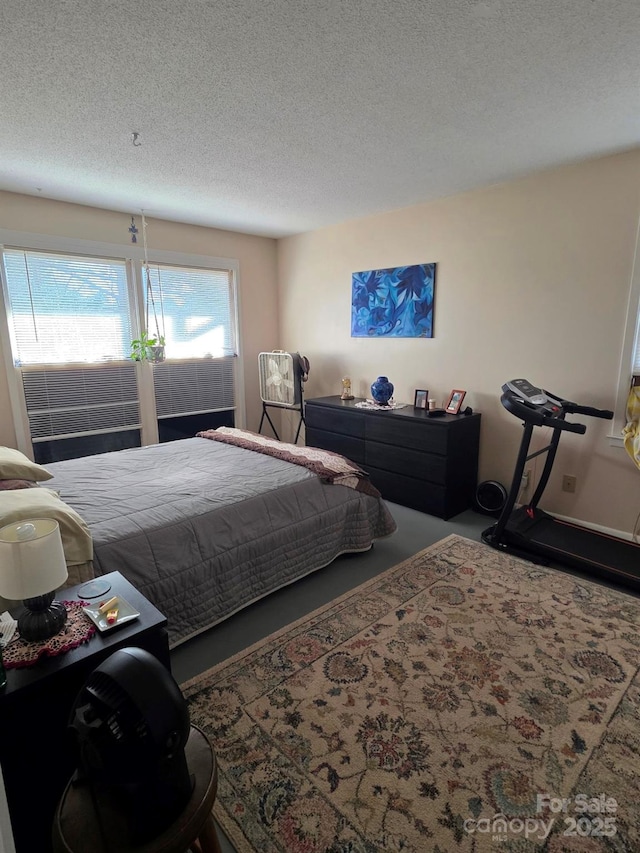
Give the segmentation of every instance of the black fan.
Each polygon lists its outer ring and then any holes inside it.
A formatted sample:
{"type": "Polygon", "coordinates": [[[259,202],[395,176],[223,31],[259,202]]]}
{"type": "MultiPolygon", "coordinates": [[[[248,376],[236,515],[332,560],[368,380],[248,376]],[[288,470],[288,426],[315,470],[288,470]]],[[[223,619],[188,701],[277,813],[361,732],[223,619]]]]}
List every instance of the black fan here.
{"type": "Polygon", "coordinates": [[[126,648],[117,651],[93,671],[76,699],[69,724],[77,744],[79,757],[79,778],[92,786],[98,805],[102,794],[112,797],[125,814],[132,840],[140,844],[158,835],[171,824],[184,809],[191,796],[192,785],[184,750],[190,731],[188,707],[173,677],[153,655],[139,648],[126,648]]]}
{"type": "Polygon", "coordinates": [[[507,492],[505,488],[500,482],[489,480],[479,484],[476,491],[474,509],[478,512],[488,515],[499,517],[507,499],[507,492]]]}

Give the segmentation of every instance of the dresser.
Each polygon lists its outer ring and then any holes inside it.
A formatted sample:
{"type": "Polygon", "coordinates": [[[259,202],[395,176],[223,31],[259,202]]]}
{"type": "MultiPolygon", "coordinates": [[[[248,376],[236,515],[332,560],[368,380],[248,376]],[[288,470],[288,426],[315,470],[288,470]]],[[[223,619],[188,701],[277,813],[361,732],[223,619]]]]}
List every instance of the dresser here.
{"type": "Polygon", "coordinates": [[[369,410],[356,407],[361,398],[346,401],[337,396],[310,398],[305,405],[306,444],[342,454],[365,469],[385,499],[446,519],[472,506],[477,480],[481,415],[477,413],[430,417],[426,411],[412,406],[386,411],[369,410]]]}

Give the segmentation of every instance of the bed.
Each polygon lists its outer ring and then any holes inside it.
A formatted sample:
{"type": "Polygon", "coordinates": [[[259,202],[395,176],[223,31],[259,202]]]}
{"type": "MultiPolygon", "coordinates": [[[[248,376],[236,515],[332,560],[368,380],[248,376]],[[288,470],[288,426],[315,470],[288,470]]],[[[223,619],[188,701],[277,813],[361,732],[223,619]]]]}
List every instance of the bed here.
{"type": "Polygon", "coordinates": [[[207,629],[264,596],[332,562],[340,554],[368,550],[376,539],[392,534],[397,525],[384,502],[363,476],[356,483],[324,477],[290,461],[226,441],[198,437],[54,463],[45,466],[54,477],[40,485],[56,492],[86,523],[93,541],[93,559],[90,574],[97,576],[118,570],[167,616],[172,647],[207,629]]]}

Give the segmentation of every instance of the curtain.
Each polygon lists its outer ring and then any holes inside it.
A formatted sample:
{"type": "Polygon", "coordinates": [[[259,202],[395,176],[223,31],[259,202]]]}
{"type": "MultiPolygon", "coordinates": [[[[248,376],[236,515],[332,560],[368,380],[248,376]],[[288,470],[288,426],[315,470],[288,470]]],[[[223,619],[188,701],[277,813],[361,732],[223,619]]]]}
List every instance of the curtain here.
{"type": "Polygon", "coordinates": [[[640,469],[640,377],[634,377],[627,403],[627,423],[622,431],[625,448],[635,463],[640,469]]]}

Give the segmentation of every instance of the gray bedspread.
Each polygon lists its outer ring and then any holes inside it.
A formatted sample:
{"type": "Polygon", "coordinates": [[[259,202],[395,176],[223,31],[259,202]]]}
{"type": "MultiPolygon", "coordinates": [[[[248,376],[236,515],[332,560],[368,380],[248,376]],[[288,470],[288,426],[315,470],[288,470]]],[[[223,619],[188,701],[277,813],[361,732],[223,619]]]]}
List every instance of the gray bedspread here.
{"type": "Polygon", "coordinates": [[[172,647],[217,623],[261,597],[331,562],[338,554],[368,550],[375,539],[391,534],[397,526],[383,501],[341,485],[326,484],[302,467],[248,450],[200,438],[189,439],[48,464],[54,478],[46,483],[86,520],[93,537],[95,575],[118,570],[168,617],[170,642],[172,647]]]}

